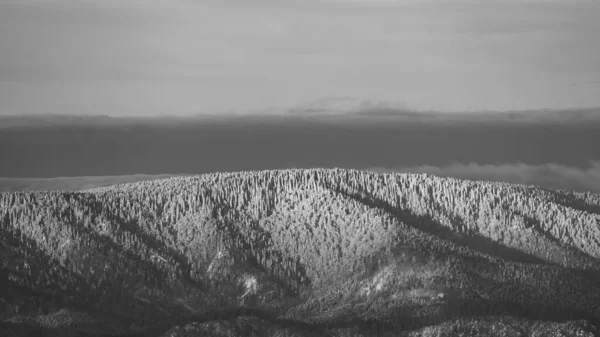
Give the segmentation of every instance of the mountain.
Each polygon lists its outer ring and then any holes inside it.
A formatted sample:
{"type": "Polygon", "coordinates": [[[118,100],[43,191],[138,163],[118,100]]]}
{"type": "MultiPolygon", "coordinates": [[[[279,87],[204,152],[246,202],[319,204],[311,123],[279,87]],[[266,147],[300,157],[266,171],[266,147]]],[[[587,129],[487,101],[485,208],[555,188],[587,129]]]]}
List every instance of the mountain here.
{"type": "Polygon", "coordinates": [[[463,180],[415,174],[399,174],[337,169],[294,170],[222,173],[168,178],[78,191],[18,192],[0,194],[1,253],[0,329],[11,336],[117,336],[190,336],[194,335],[273,336],[464,336],[595,336],[600,325],[600,195],[543,189],[529,186],[463,180]]]}

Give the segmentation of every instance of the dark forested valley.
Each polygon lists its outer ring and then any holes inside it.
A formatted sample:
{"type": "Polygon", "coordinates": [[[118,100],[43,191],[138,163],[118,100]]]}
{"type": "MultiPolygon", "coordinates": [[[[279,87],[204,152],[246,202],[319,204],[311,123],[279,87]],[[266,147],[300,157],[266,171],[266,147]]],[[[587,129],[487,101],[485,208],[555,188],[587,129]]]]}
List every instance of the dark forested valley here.
{"type": "Polygon", "coordinates": [[[79,191],[17,192],[0,194],[1,253],[0,329],[11,336],[57,335],[172,336],[452,336],[456,335],[533,336],[595,336],[600,325],[600,195],[543,189],[529,186],[463,180],[415,174],[398,174],[338,169],[281,170],[235,172],[168,178],[79,191]]]}

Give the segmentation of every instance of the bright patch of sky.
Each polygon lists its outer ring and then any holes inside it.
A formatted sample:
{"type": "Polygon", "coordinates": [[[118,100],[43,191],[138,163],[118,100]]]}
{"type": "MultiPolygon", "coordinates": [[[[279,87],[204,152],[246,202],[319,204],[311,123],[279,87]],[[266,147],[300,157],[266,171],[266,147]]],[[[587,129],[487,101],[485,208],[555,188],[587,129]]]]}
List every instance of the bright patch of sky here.
{"type": "Polygon", "coordinates": [[[15,0],[0,2],[0,114],[42,114],[49,113],[122,115],[189,114],[224,111],[244,112],[274,107],[292,107],[331,97],[352,97],[373,102],[396,102],[409,109],[450,111],[475,110],[501,110],[600,106],[600,38],[600,1],[522,1],[306,0],[218,0],[121,0],[107,1],[59,0],[15,0]]]}

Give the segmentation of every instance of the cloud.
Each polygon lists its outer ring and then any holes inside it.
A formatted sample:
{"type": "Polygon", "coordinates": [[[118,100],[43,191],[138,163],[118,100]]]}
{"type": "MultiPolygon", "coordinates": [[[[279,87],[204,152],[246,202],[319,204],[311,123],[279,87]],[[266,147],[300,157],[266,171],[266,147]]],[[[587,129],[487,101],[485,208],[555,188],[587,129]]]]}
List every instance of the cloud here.
{"type": "Polygon", "coordinates": [[[409,110],[404,102],[381,101],[377,101],[351,96],[329,96],[319,99],[299,104],[293,108],[286,110],[289,114],[335,114],[339,115],[350,114],[369,114],[373,115],[382,114],[386,112],[394,114],[400,114],[409,110]]]}
{"type": "Polygon", "coordinates": [[[436,122],[482,122],[531,124],[548,123],[556,124],[571,123],[583,123],[600,122],[600,107],[560,109],[497,111],[488,110],[478,111],[429,111],[415,109],[405,102],[398,100],[381,101],[352,96],[328,96],[317,100],[305,102],[286,110],[287,114],[299,116],[349,116],[373,118],[378,117],[394,118],[400,121],[436,122]]]}
{"type": "Polygon", "coordinates": [[[580,168],[551,163],[540,165],[531,165],[522,163],[497,165],[469,163],[470,164],[456,163],[441,167],[427,165],[411,167],[383,168],[371,168],[369,170],[390,172],[425,173],[440,176],[476,180],[498,181],[529,185],[535,185],[546,188],[574,190],[584,192],[588,191],[600,193],[600,160],[590,161],[589,167],[580,168]]]}
{"type": "MultiPolygon", "coordinates": [[[[557,2],[551,6],[527,5],[531,0],[476,1],[472,0],[201,0],[152,1],[0,0],[0,114],[64,114],[155,115],[162,113],[192,114],[199,110],[210,111],[233,110],[243,112],[276,105],[288,107],[323,95],[346,96],[362,95],[376,101],[401,99],[411,109],[452,111],[486,109],[566,108],[574,105],[591,106],[600,104],[598,79],[600,66],[596,56],[600,48],[595,32],[600,31],[600,22],[597,17],[600,2],[591,0],[557,2]]],[[[389,113],[389,108],[371,107],[372,112],[389,113]]]]}

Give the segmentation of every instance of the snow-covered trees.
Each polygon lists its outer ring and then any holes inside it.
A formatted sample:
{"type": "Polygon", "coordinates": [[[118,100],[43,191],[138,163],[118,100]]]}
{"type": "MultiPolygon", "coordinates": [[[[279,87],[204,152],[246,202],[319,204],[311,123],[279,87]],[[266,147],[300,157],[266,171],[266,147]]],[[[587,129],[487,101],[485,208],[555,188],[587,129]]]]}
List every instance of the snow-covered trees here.
{"type": "MultiPolygon", "coordinates": [[[[487,256],[520,262],[545,261],[568,268],[600,270],[600,196],[543,190],[523,186],[442,178],[427,175],[378,173],[368,171],[311,169],[297,170],[219,173],[190,177],[178,177],[77,192],[41,192],[0,194],[0,229],[23,247],[24,261],[33,261],[29,255],[43,255],[52,270],[25,275],[23,266],[19,264],[21,279],[37,289],[57,278],[65,281],[67,290],[86,288],[98,294],[109,288],[140,297],[165,298],[165,294],[180,293],[199,307],[213,300],[227,301],[219,295],[207,297],[207,289],[215,282],[207,274],[219,252],[227,252],[232,260],[225,268],[237,268],[246,275],[259,275],[257,282],[269,282],[291,297],[335,285],[359,273],[367,274],[374,265],[382,266],[392,260],[396,245],[410,246],[419,253],[442,257],[455,253],[475,257],[487,256]]],[[[530,277],[538,278],[545,290],[553,288],[546,279],[563,275],[554,269],[523,273],[530,266],[513,271],[508,263],[505,274],[525,282],[530,277]]],[[[17,265],[6,265],[15,274],[17,265]]],[[[32,264],[41,269],[42,260],[32,264]]]]}

